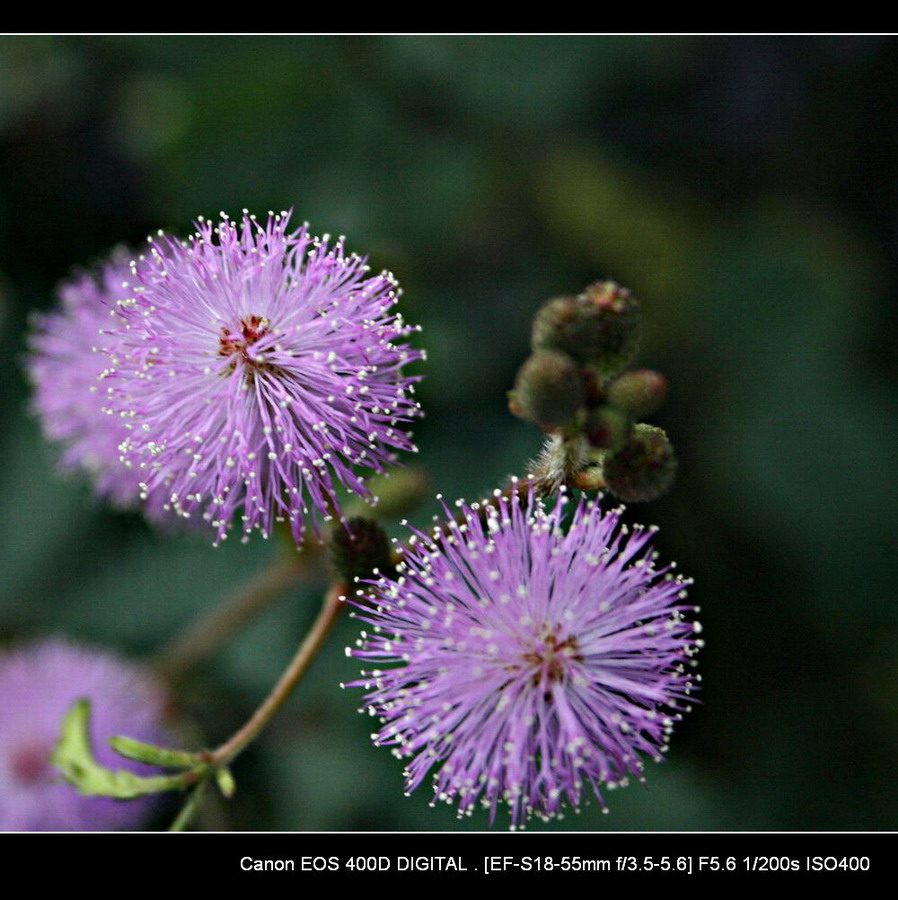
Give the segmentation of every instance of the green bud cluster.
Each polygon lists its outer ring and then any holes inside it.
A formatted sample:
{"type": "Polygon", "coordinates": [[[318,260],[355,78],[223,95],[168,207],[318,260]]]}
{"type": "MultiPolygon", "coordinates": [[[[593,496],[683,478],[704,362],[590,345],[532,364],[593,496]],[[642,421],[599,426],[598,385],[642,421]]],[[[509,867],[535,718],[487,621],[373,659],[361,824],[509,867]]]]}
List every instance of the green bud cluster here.
{"type": "Polygon", "coordinates": [[[584,424],[584,431],[591,447],[600,450],[614,451],[623,445],[629,437],[632,427],[632,419],[625,411],[608,404],[604,404],[588,412],[584,424]]]}
{"type": "Polygon", "coordinates": [[[516,415],[537,425],[545,431],[550,432],[563,428],[572,422],[583,405],[585,397],[585,389],[580,367],[569,357],[562,353],[553,351],[538,351],[529,357],[519,371],[514,388],[509,397],[511,411],[516,415]]]}
{"type": "Polygon", "coordinates": [[[607,488],[626,502],[639,502],[653,500],[667,492],[672,485],[676,474],[677,462],[672,445],[663,429],[645,424],[636,424],[626,444],[603,460],[603,475],[607,488]]]}
{"type": "Polygon", "coordinates": [[[585,440],[591,449],[588,478],[581,479],[583,484],[597,484],[600,475],[605,487],[626,501],[655,500],[671,486],[676,470],[676,457],[663,429],[636,422],[658,410],[666,398],[667,382],[662,374],[646,369],[623,371],[635,355],[640,342],[640,305],[630,291],[609,280],[590,285],[580,295],[555,297],[543,305],[534,317],[531,355],[519,371],[508,401],[512,413],[565,440],[585,440]]]}
{"type": "Polygon", "coordinates": [[[654,414],[662,406],[667,394],[667,382],[663,375],[653,370],[641,369],[623,373],[609,384],[607,392],[608,402],[614,407],[627,411],[633,418],[640,418],[654,414]]]}
{"type": "Polygon", "coordinates": [[[534,350],[554,350],[564,353],[584,365],[593,367],[603,376],[614,375],[629,363],[637,351],[640,331],[640,312],[638,300],[627,290],[610,281],[594,283],[578,296],[561,296],[547,302],[538,312],[533,324],[532,345],[534,350]]]}

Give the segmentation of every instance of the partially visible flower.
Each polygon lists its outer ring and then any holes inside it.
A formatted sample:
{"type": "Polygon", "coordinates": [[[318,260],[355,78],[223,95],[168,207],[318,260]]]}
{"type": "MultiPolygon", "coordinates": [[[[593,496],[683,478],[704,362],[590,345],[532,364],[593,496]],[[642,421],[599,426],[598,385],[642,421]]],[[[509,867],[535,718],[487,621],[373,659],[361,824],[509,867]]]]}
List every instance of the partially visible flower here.
{"type": "Polygon", "coordinates": [[[109,767],[149,775],[154,769],[119,757],[107,744],[108,737],[124,734],[150,743],[167,743],[163,721],[164,700],[162,691],[137,667],[106,652],[83,648],[60,639],[50,639],[0,653],[0,831],[135,830],[145,824],[159,801],[157,796],[125,801],[82,795],[64,782],[49,760],[60,735],[63,717],[76,700],[87,697],[92,703],[92,735],[96,760],[109,767]]]}
{"type": "Polygon", "coordinates": [[[102,266],[97,274],[81,273],[62,285],[59,291],[61,308],[36,319],[36,328],[30,342],[29,372],[35,387],[33,405],[47,438],[62,445],[61,465],[64,470],[88,476],[100,496],[121,507],[132,506],[140,502],[140,478],[122,464],[120,445],[129,433],[121,420],[104,413],[104,400],[98,380],[108,363],[106,357],[97,351],[103,329],[107,329],[118,302],[128,297],[129,257],[119,250],[102,266]]]}
{"type": "Polygon", "coordinates": [[[577,809],[593,792],[604,808],[601,787],[623,785],[630,774],[642,779],[643,754],[660,761],[675,722],[688,707],[695,680],[689,661],[699,645],[699,626],[688,619],[695,609],[683,603],[687,581],[673,576],[669,568],[655,569],[650,544],[653,529],[628,531],[616,509],[603,514],[597,504],[581,500],[570,513],[563,497],[549,510],[529,492],[523,503],[501,497],[494,502],[461,506],[460,521],[437,528],[431,537],[416,531],[395,582],[384,578],[357,593],[358,617],[374,627],[350,653],[375,667],[353,686],[367,688],[366,709],[382,721],[374,743],[394,747],[395,756],[408,760],[405,772],[408,791],[418,787],[433,769],[435,799],[458,804],[459,815],[470,814],[479,803],[490,811],[491,822],[501,802],[508,805],[513,826],[520,826],[532,815],[545,819],[558,815],[566,803],[577,809]]]}
{"type": "Polygon", "coordinates": [[[420,414],[412,395],[414,378],[401,373],[404,365],[423,356],[403,341],[412,331],[393,310],[398,294],[396,282],[387,272],[371,277],[364,258],[346,252],[342,238],[333,244],[310,235],[305,225],[288,231],[289,213],[282,213],[261,224],[245,213],[241,223],[198,221],[198,231],[187,243],[164,236],[152,240],[150,254],[134,264],[129,298],[120,302],[118,323],[107,336],[106,407],[129,428],[122,455],[139,474],[145,492],[164,491],[167,505],[182,517],[204,516],[223,540],[236,517],[245,536],[258,529],[267,537],[275,521],[287,521],[298,540],[308,519],[338,515],[337,486],[367,497],[363,474],[384,471],[396,458],[396,451],[415,449],[402,427],[420,414]]]}

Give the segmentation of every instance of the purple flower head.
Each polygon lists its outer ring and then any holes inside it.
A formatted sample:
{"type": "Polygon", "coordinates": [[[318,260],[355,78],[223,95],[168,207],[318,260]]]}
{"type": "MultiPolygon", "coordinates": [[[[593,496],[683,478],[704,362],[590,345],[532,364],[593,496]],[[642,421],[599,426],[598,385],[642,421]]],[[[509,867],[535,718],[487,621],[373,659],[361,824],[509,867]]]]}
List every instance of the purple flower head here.
{"type": "Polygon", "coordinates": [[[87,697],[92,703],[92,733],[95,755],[100,763],[115,769],[129,769],[139,774],[153,774],[152,768],[121,758],[107,745],[107,738],[122,734],[151,743],[168,743],[162,723],[164,705],[163,694],[142,670],[108,653],[79,647],[56,638],[0,653],[0,831],[130,830],[142,827],[156,807],[159,797],[144,797],[130,802],[82,795],[62,780],[49,760],[61,733],[62,718],[76,700],[87,697]]]}
{"type": "Polygon", "coordinates": [[[363,258],[346,252],[342,237],[332,244],[309,234],[306,225],[288,232],[289,213],[281,213],[263,225],[246,213],[241,222],[199,220],[197,233],[186,243],[164,235],[152,240],[150,254],[134,264],[129,298],[121,302],[118,323],[107,336],[106,407],[125,423],[129,434],[123,445],[124,459],[140,473],[145,492],[164,491],[167,506],[182,517],[205,517],[223,540],[237,516],[245,537],[258,528],[267,537],[275,521],[287,520],[297,541],[302,535],[307,517],[329,519],[338,509],[338,485],[370,499],[362,475],[385,470],[400,450],[415,450],[402,425],[420,414],[412,395],[415,378],[402,375],[403,365],[422,356],[402,340],[413,331],[392,309],[399,291],[390,273],[371,276],[363,258]]]}
{"type": "Polygon", "coordinates": [[[630,773],[642,779],[642,753],[660,761],[674,723],[688,707],[695,680],[689,660],[699,646],[698,626],[685,618],[694,608],[683,604],[687,581],[672,575],[669,568],[656,569],[650,543],[653,530],[629,529],[620,523],[620,509],[603,513],[597,504],[582,499],[570,513],[564,496],[549,510],[529,492],[523,503],[500,496],[495,502],[461,506],[461,519],[439,527],[429,536],[416,531],[395,582],[383,578],[357,595],[358,617],[374,627],[350,654],[377,666],[352,686],[367,688],[366,709],[382,721],[374,743],[394,747],[395,756],[408,760],[405,772],[408,791],[418,787],[433,768],[435,799],[458,804],[459,815],[468,814],[479,804],[489,809],[491,822],[501,802],[508,804],[513,828],[521,825],[532,815],[545,819],[557,816],[565,804],[578,808],[591,790],[604,806],[600,787],[624,785],[630,773]]]}
{"type": "Polygon", "coordinates": [[[108,364],[105,356],[97,351],[102,329],[107,329],[118,302],[129,296],[127,281],[130,276],[129,257],[118,251],[102,266],[96,277],[87,273],[80,274],[60,287],[61,308],[36,320],[36,331],[30,342],[32,353],[27,364],[35,389],[33,404],[46,438],[63,445],[61,466],[65,471],[87,475],[100,496],[121,507],[136,505],[140,498],[139,477],[122,464],[120,446],[129,433],[124,424],[104,412],[105,401],[97,380],[108,364]]]}

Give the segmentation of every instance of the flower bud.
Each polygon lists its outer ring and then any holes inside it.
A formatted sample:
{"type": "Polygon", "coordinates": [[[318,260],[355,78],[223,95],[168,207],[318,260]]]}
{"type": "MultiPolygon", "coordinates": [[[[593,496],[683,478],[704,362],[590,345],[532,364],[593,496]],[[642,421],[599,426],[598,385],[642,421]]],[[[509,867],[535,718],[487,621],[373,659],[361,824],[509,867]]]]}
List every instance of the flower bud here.
{"type": "Polygon", "coordinates": [[[552,431],[568,425],[574,418],[584,403],[584,386],[581,371],[571,358],[562,353],[546,351],[532,354],[518,372],[514,389],[510,394],[510,410],[516,415],[537,425],[545,431],[552,431]]]}
{"type": "Polygon", "coordinates": [[[608,402],[636,418],[644,418],[656,412],[662,406],[667,394],[667,381],[661,373],[646,368],[623,373],[608,386],[607,391],[608,402]]]}
{"type": "Polygon", "coordinates": [[[332,533],[331,547],[334,567],[340,577],[351,585],[357,578],[371,578],[375,569],[388,577],[393,571],[390,543],[384,530],[376,521],[362,517],[356,517],[348,520],[344,525],[337,525],[332,533]]]}
{"type": "Polygon", "coordinates": [[[549,301],[538,311],[533,323],[532,344],[534,350],[554,350],[563,352],[582,364],[595,366],[603,376],[610,376],[621,370],[634,356],[638,345],[640,325],[640,314],[638,301],[628,290],[611,281],[594,283],[578,296],[562,296],[549,301]]]}
{"type": "Polygon", "coordinates": [[[633,502],[649,501],[660,497],[672,486],[678,464],[673,449],[663,429],[644,424],[636,424],[624,446],[605,459],[603,470],[604,478],[609,489],[623,500],[633,502]]]}
{"type": "Polygon", "coordinates": [[[589,412],[583,429],[592,448],[607,450],[614,450],[622,446],[629,436],[632,422],[629,416],[620,409],[610,406],[603,406],[589,412]]]}

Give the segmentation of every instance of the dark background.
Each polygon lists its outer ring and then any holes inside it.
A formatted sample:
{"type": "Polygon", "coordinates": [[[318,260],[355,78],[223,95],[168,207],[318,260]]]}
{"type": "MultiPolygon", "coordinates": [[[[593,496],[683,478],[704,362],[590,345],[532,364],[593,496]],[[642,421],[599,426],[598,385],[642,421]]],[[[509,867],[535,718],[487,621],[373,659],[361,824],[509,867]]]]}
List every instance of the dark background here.
{"type": "MultiPolygon", "coordinates": [[[[390,268],[403,284],[405,317],[421,325],[429,359],[420,398],[428,416],[416,432],[434,493],[473,498],[524,468],[539,446],[538,433],[507,414],[505,394],[527,352],[529,320],[542,300],[612,276],[641,296],[647,325],[640,362],[666,372],[672,397],[655,421],[667,429],[681,457],[680,478],[668,497],[630,510],[631,519],[659,524],[658,550],[696,580],[692,595],[705,626],[702,705],[677,729],[667,763],[648,766],[647,784],[608,795],[609,817],[592,808],[555,826],[588,829],[895,829],[898,818],[898,612],[896,605],[895,295],[898,288],[898,43],[881,37],[379,37],[4,37],[0,41],[0,633],[5,638],[57,632],[134,655],[147,655],[265,564],[276,549],[260,540],[213,549],[210,535],[158,535],[137,518],[103,510],[84,486],[62,479],[29,411],[29,389],[22,370],[29,312],[52,306],[55,286],[71,269],[160,227],[186,234],[194,217],[291,207],[318,232],[344,233],[375,269],[390,268]]],[[[484,829],[485,816],[457,823],[450,808],[429,809],[427,789],[403,799],[399,762],[367,740],[373,722],[355,713],[360,693],[338,688],[357,671],[342,649],[355,637],[344,620],[298,695],[235,768],[240,791],[230,804],[209,807],[205,827],[247,829],[484,829]]],[[[183,698],[210,745],[241,723],[270,687],[317,608],[321,585],[310,583],[275,607],[196,675],[183,698]]]]}

